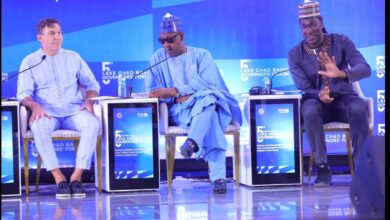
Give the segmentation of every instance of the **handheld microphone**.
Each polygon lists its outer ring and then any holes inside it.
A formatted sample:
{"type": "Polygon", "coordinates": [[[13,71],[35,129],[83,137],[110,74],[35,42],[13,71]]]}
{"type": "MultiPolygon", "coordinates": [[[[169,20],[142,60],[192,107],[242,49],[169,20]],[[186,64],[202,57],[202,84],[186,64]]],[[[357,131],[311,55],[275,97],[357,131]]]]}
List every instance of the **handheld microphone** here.
{"type": "Polygon", "coordinates": [[[10,77],[9,77],[2,79],[2,81],[10,79],[22,73],[35,67],[39,65],[46,59],[46,55],[44,55],[41,57],[41,61],[36,64],[21,71],[15,74],[10,77]]]}
{"type": "Polygon", "coordinates": [[[168,57],[156,63],[149,67],[134,75],[132,75],[134,76],[130,78],[129,89],[128,97],[131,98],[133,86],[132,88],[132,80],[139,75],[149,70],[162,63],[163,62],[164,62],[170,58],[169,55],[168,57]]]}
{"type": "Polygon", "coordinates": [[[249,94],[252,95],[267,95],[274,94],[274,92],[272,90],[273,77],[280,74],[291,70],[294,69],[307,65],[313,63],[318,60],[316,60],[308,62],[296,67],[292,67],[285,70],[279,71],[271,75],[271,77],[269,81],[269,89],[267,89],[263,87],[257,86],[253,87],[249,90],[249,94]]]}

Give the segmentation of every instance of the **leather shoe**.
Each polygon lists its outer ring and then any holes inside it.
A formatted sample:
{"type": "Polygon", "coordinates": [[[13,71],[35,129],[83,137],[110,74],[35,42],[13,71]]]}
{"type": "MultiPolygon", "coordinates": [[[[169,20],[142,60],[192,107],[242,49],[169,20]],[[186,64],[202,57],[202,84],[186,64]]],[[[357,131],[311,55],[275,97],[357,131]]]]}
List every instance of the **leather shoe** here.
{"type": "Polygon", "coordinates": [[[187,138],[187,139],[180,148],[181,155],[186,158],[190,158],[194,152],[196,152],[195,153],[199,151],[199,149],[196,143],[193,139],[189,138],[187,138]]]}
{"type": "Polygon", "coordinates": [[[226,193],[227,190],[226,185],[226,180],[224,179],[219,179],[215,180],[212,184],[213,192],[215,193],[219,193],[221,194],[226,193]]]}

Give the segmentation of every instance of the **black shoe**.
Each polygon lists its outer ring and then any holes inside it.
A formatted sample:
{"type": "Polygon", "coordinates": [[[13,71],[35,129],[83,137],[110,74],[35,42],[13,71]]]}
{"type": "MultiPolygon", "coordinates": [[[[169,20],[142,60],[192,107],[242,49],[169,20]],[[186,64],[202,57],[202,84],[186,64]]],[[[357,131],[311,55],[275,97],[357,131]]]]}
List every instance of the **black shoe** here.
{"type": "Polygon", "coordinates": [[[199,151],[199,149],[195,141],[190,138],[187,138],[187,139],[181,147],[180,146],[181,155],[186,158],[190,158],[194,152],[196,152],[195,153],[199,151]]]}
{"type": "Polygon", "coordinates": [[[325,187],[329,186],[330,183],[332,178],[332,172],[329,167],[327,163],[323,163],[318,166],[318,173],[317,177],[314,182],[314,186],[317,187],[325,187]]]}
{"type": "Polygon", "coordinates": [[[60,181],[62,182],[58,183],[56,193],[56,197],[59,198],[69,198],[71,195],[71,190],[67,182],[65,181],[60,181]]]}
{"type": "Polygon", "coordinates": [[[219,193],[221,194],[226,193],[227,190],[226,185],[226,180],[224,179],[219,179],[215,180],[212,184],[213,192],[215,193],[219,193]]]}
{"type": "Polygon", "coordinates": [[[85,191],[84,190],[80,181],[75,180],[73,181],[72,181],[70,185],[72,192],[72,196],[75,197],[85,197],[86,195],[85,191]]]}

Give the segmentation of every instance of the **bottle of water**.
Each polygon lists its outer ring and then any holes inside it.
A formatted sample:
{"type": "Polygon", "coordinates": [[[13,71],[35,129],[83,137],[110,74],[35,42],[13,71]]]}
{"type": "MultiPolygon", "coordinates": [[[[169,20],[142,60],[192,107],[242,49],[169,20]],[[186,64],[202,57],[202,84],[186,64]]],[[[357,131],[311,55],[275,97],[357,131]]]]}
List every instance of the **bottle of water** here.
{"type": "Polygon", "coordinates": [[[128,97],[127,96],[126,79],[126,77],[124,73],[123,72],[119,72],[118,79],[117,77],[118,83],[118,96],[124,98],[128,97]]]}
{"type": "Polygon", "coordinates": [[[263,79],[263,84],[264,92],[262,93],[266,94],[270,94],[271,93],[270,88],[270,79],[266,76],[264,76],[263,79]]]}

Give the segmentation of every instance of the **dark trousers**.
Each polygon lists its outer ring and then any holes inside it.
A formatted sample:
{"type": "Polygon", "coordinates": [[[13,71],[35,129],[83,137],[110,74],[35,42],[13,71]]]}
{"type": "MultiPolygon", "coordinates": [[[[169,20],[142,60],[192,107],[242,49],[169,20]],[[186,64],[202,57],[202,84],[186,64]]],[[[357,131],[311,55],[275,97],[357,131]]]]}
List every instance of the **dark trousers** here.
{"type": "Polygon", "coordinates": [[[355,163],[363,146],[364,141],[369,132],[368,117],[368,107],[364,101],[364,100],[357,96],[353,95],[344,95],[336,98],[329,104],[324,104],[317,98],[309,98],[302,101],[301,111],[303,120],[303,124],[311,150],[314,154],[314,160],[316,164],[327,163],[327,155],[324,130],[322,125],[329,122],[345,122],[350,124],[350,130],[355,163]]]}

